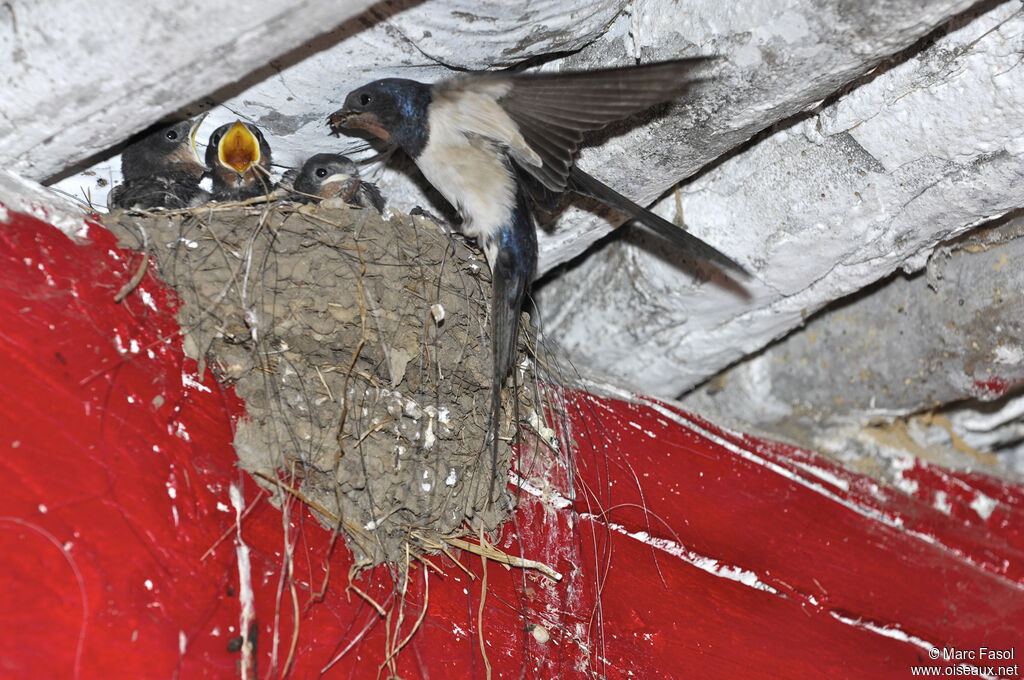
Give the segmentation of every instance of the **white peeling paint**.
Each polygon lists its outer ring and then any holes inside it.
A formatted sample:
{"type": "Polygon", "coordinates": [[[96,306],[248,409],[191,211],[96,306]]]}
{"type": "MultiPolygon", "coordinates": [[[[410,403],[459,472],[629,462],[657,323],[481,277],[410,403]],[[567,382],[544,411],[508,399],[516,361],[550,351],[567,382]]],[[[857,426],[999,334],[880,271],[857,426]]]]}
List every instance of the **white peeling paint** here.
{"type": "Polygon", "coordinates": [[[929,651],[936,648],[936,646],[922,639],[907,633],[894,624],[884,625],[879,625],[859,619],[849,617],[831,610],[829,613],[833,618],[842,623],[878,634],[888,638],[910,643],[922,649],[929,651]]]}
{"type": "Polygon", "coordinates": [[[535,410],[531,410],[530,414],[528,418],[528,423],[537,435],[547,444],[554,449],[559,449],[559,442],[556,431],[553,428],[549,427],[542,417],[535,410]]]}
{"type": "Polygon", "coordinates": [[[917,461],[914,456],[897,450],[891,450],[891,454],[888,458],[893,471],[893,482],[895,486],[905,493],[912,496],[916,494],[919,489],[919,485],[917,481],[912,479],[906,478],[903,473],[914,468],[917,461]]]}
{"type": "Polygon", "coordinates": [[[994,361],[1001,364],[1014,365],[1020,364],[1024,359],[1024,347],[1017,345],[998,345],[994,351],[994,361]]]}
{"type": "Polygon", "coordinates": [[[572,501],[564,497],[560,493],[549,486],[544,489],[539,488],[529,481],[521,477],[516,472],[509,470],[509,482],[516,486],[525,492],[539,499],[557,509],[563,509],[572,506],[572,501]]]}
{"type": "Polygon", "coordinates": [[[190,442],[191,440],[190,436],[186,428],[183,423],[179,421],[175,421],[173,428],[171,428],[171,433],[185,441],[190,442]]]}
{"type": "MultiPolygon", "coordinates": [[[[238,484],[232,482],[229,487],[229,496],[231,504],[235,511],[236,536],[235,543],[239,577],[240,630],[245,637],[255,616],[254,593],[252,586],[252,573],[249,548],[245,543],[241,535],[242,515],[244,508],[244,501],[241,490],[238,484]]],[[[241,668],[247,668],[253,651],[250,644],[243,638],[241,668]]],[[[242,670],[242,677],[247,678],[246,670],[242,670]]]]}
{"type": "Polygon", "coordinates": [[[998,504],[996,500],[979,491],[969,505],[978,515],[982,520],[987,521],[994,511],[998,504]]]}
{"type": "Polygon", "coordinates": [[[849,491],[849,480],[840,477],[825,469],[799,461],[792,461],[793,464],[812,475],[845,491],[849,491]]]}
{"type": "Polygon", "coordinates": [[[740,583],[752,588],[774,594],[779,594],[778,590],[762,581],[755,572],[733,565],[724,564],[712,558],[698,554],[673,541],[658,537],[654,537],[644,531],[631,532],[623,526],[618,524],[604,521],[599,517],[588,513],[582,513],[581,517],[590,519],[603,524],[615,531],[665,552],[715,576],[740,583]]]}
{"type": "Polygon", "coordinates": [[[158,311],[155,301],[153,297],[148,291],[143,288],[139,288],[138,293],[144,305],[154,311],[158,311]]]}
{"type": "Polygon", "coordinates": [[[198,376],[183,373],[181,377],[183,386],[187,388],[194,389],[201,392],[212,393],[211,389],[198,381],[198,376]]]}

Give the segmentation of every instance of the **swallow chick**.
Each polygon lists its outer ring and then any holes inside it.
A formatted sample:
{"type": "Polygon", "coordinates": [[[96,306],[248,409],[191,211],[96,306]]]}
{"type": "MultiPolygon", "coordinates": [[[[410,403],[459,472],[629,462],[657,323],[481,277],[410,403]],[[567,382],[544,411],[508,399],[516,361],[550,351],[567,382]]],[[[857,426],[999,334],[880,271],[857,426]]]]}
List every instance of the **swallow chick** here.
{"type": "Polygon", "coordinates": [[[197,118],[161,126],[123,150],[121,158],[123,182],[113,188],[108,196],[108,207],[124,209],[183,208],[192,207],[206,201],[209,195],[198,187],[207,169],[196,148],[196,134],[206,114],[197,118]]]}
{"type": "Polygon", "coordinates": [[[509,73],[467,75],[431,84],[393,77],[373,82],[348,93],[342,108],[329,118],[332,128],[358,128],[406,151],[425,177],[461,214],[463,233],[476,238],[485,253],[492,271],[491,343],[493,368],[491,429],[492,457],[497,455],[496,433],[501,387],[513,364],[521,307],[537,268],[537,240],[531,204],[549,211],[566,190],[589,195],[612,205],[645,226],[696,255],[733,269],[743,269],[719,251],[643,208],[575,167],[575,156],[585,133],[682,95],[698,81],[694,72],[708,61],[705,57],[591,71],[529,74],[509,73]]]}
{"type": "MultiPolygon", "coordinates": [[[[321,153],[310,157],[292,179],[293,199],[302,202],[309,202],[332,198],[338,198],[348,204],[383,211],[385,203],[384,198],[375,184],[361,180],[357,163],[347,157],[339,154],[321,153]]],[[[287,185],[287,174],[281,183],[287,185]]]]}
{"type": "Polygon", "coordinates": [[[238,121],[219,126],[211,135],[206,151],[206,161],[212,181],[212,199],[218,201],[238,201],[269,194],[273,186],[269,173],[271,162],[271,149],[261,131],[254,125],[238,121]]]}

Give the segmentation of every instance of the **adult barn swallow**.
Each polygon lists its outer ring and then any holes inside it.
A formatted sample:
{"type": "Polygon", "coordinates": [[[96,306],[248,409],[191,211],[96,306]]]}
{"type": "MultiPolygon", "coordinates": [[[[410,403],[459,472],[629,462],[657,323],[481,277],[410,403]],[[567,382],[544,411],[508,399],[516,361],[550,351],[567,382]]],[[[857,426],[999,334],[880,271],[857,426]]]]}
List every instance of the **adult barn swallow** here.
{"type": "Polygon", "coordinates": [[[375,184],[361,180],[357,164],[347,157],[339,154],[321,153],[309,158],[298,172],[291,185],[298,201],[305,202],[330,198],[339,198],[349,204],[383,211],[385,202],[379,190],[375,184]]]}
{"type": "Polygon", "coordinates": [[[697,255],[732,268],[743,270],[722,253],[631,201],[575,167],[575,156],[585,133],[679,96],[695,83],[694,72],[707,58],[691,58],[645,65],[578,72],[519,74],[500,73],[467,75],[431,84],[393,78],[374,81],[347,94],[343,107],[329,118],[332,127],[359,128],[407,152],[430,183],[461,213],[463,233],[478,240],[492,269],[492,419],[496,429],[500,387],[512,366],[522,303],[536,270],[538,244],[528,198],[546,210],[554,206],[560,194],[568,190],[591,195],[625,212],[644,226],[697,255]]]}
{"type": "Polygon", "coordinates": [[[206,114],[193,120],[185,120],[169,125],[162,125],[125,149],[121,157],[123,182],[112,189],[108,197],[108,207],[125,209],[184,208],[194,206],[206,200],[207,193],[198,187],[206,168],[196,149],[195,135],[206,114]]]}
{"type": "Polygon", "coordinates": [[[218,201],[238,201],[269,194],[273,186],[269,173],[271,161],[271,150],[262,133],[256,126],[238,121],[219,126],[211,135],[206,151],[206,160],[212,180],[212,198],[218,201]]]}

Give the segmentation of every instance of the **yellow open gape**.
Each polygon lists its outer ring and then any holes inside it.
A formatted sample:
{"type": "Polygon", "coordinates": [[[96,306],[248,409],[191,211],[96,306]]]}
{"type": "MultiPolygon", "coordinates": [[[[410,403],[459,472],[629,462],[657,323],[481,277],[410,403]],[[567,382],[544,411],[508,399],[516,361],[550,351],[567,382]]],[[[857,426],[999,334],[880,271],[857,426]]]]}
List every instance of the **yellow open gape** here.
{"type": "Polygon", "coordinates": [[[236,121],[218,143],[218,159],[221,164],[234,170],[241,175],[260,162],[261,156],[259,141],[253,133],[240,121],[236,121]]]}

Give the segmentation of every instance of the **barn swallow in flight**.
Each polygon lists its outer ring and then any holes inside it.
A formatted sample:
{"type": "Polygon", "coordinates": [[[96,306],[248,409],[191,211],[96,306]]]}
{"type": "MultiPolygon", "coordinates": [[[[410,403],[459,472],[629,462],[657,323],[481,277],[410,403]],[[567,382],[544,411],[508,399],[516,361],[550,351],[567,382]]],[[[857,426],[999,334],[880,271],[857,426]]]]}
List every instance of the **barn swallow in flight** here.
{"type": "MultiPolygon", "coordinates": [[[[370,208],[374,208],[379,212],[383,211],[385,202],[383,197],[375,184],[361,180],[359,174],[358,166],[349,158],[340,154],[320,153],[309,158],[295,175],[290,184],[296,201],[305,202],[330,198],[339,198],[347,204],[370,208]]],[[[296,171],[289,171],[282,180],[281,185],[288,185],[289,174],[296,171]]]]}
{"type": "Polygon", "coordinates": [[[493,371],[492,398],[492,457],[497,455],[496,435],[501,387],[513,364],[521,306],[536,270],[537,240],[529,199],[545,210],[553,208],[562,192],[573,191],[599,198],[690,253],[743,272],[734,261],[690,234],[641,207],[575,167],[575,156],[585,133],[680,96],[698,80],[693,73],[709,59],[692,58],[635,66],[578,72],[473,74],[429,84],[395,77],[376,81],[348,93],[342,108],[330,117],[331,127],[358,128],[406,151],[428,181],[461,213],[463,233],[478,240],[492,269],[492,315],[491,326],[493,371]]]}
{"type": "Polygon", "coordinates": [[[206,151],[206,160],[212,180],[212,199],[219,201],[238,201],[269,194],[274,186],[270,179],[271,150],[262,133],[256,126],[236,120],[236,122],[222,125],[212,133],[206,151]]]}
{"type": "Polygon", "coordinates": [[[196,150],[195,136],[206,114],[192,120],[185,120],[169,125],[163,125],[149,133],[137,142],[124,149],[121,158],[123,182],[111,190],[107,200],[109,208],[136,209],[169,208],[177,209],[191,207],[205,201],[209,195],[198,186],[207,169],[196,150]]]}

